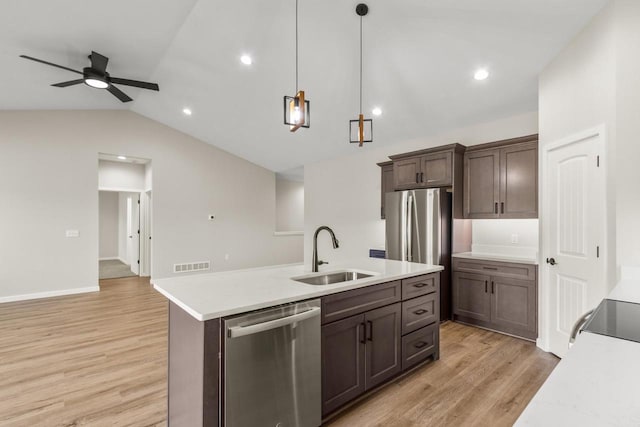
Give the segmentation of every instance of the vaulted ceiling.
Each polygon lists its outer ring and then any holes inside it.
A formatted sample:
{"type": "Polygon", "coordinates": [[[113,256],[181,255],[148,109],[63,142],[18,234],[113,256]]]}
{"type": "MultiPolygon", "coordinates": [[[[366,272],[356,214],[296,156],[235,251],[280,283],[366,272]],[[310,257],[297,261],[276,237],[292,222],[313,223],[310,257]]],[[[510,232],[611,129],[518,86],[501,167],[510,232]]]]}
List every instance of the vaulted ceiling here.
{"type": "MultiPolygon", "coordinates": [[[[283,171],[310,162],[359,150],[348,142],[348,121],[358,114],[358,18],[354,12],[357,1],[333,0],[300,0],[300,85],[311,101],[311,127],[292,134],[283,123],[283,94],[294,95],[294,0],[182,0],[178,1],[130,0],[4,0],[0,6],[0,109],[107,109],[128,108],[272,170],[283,171]],[[135,101],[124,105],[107,93],[81,85],[63,89],[48,85],[77,77],[71,73],[18,58],[23,53],[77,69],[86,67],[91,49],[110,57],[109,71],[114,76],[159,82],[160,93],[122,87],[135,101]],[[243,65],[238,58],[247,53],[254,59],[251,66],[243,65]],[[194,112],[190,117],[181,112],[186,106],[194,112]]],[[[374,147],[415,138],[445,130],[537,109],[537,76],[542,69],[603,6],[607,0],[367,0],[371,12],[364,19],[364,111],[367,116],[376,105],[384,112],[374,119],[374,147]],[[474,81],[473,72],[482,66],[491,73],[486,81],[474,81]]]]}

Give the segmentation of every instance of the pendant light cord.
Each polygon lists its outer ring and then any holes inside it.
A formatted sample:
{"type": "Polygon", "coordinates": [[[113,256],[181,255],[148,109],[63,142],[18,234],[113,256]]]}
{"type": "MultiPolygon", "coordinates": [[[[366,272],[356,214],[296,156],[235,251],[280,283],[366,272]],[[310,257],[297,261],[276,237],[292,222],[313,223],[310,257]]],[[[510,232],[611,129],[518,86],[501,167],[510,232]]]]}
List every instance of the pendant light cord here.
{"type": "Polygon", "coordinates": [[[362,16],[360,16],[360,114],[362,114],[362,88],[363,82],[362,84],[363,78],[363,39],[362,20],[362,16]]]}
{"type": "Polygon", "coordinates": [[[295,68],[295,85],[296,89],[295,92],[297,95],[298,91],[298,0],[296,0],[295,5],[295,22],[296,20],[295,27],[295,51],[296,49],[295,60],[296,63],[295,68]]]}

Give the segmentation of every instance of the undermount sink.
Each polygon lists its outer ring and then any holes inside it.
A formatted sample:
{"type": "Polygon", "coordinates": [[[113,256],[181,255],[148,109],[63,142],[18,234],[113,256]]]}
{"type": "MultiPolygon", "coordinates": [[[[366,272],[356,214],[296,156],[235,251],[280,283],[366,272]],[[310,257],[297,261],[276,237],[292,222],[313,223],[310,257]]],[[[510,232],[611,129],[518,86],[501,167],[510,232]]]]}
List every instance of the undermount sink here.
{"type": "Polygon", "coordinates": [[[292,280],[311,285],[326,285],[356,280],[374,276],[371,274],[355,271],[337,271],[335,272],[329,272],[325,274],[296,277],[292,278],[292,280]]]}

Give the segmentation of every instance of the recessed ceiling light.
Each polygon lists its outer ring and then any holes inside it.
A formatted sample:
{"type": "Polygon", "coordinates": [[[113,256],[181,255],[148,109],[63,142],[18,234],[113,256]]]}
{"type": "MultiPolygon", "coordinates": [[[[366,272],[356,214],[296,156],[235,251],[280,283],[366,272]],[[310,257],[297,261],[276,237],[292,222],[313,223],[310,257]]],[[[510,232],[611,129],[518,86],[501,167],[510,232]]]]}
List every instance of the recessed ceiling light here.
{"type": "Polygon", "coordinates": [[[128,158],[125,156],[120,155],[116,157],[120,160],[125,160],[128,158]]]}
{"type": "Polygon", "coordinates": [[[477,80],[484,80],[488,78],[489,74],[489,72],[485,69],[479,69],[475,72],[474,77],[477,80]]]}
{"type": "Polygon", "coordinates": [[[190,116],[192,115],[192,113],[191,109],[187,108],[185,108],[182,110],[185,115],[190,116]]]}
{"type": "Polygon", "coordinates": [[[376,116],[380,116],[382,113],[382,112],[381,108],[377,107],[376,107],[372,109],[372,114],[376,116]]]}
{"type": "Polygon", "coordinates": [[[251,65],[252,63],[252,58],[248,55],[245,54],[240,57],[241,62],[246,65],[251,65]]]}

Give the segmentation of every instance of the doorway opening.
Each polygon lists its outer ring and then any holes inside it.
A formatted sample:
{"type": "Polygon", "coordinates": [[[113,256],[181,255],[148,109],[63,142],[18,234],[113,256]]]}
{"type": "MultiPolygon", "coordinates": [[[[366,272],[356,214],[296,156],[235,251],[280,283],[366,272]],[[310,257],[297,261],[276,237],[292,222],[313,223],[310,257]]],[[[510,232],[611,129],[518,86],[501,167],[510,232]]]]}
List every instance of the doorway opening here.
{"type": "Polygon", "coordinates": [[[120,155],[100,154],[98,162],[99,224],[99,253],[98,268],[100,280],[139,276],[148,277],[151,273],[151,240],[152,208],[151,164],[150,160],[120,155]]]}

